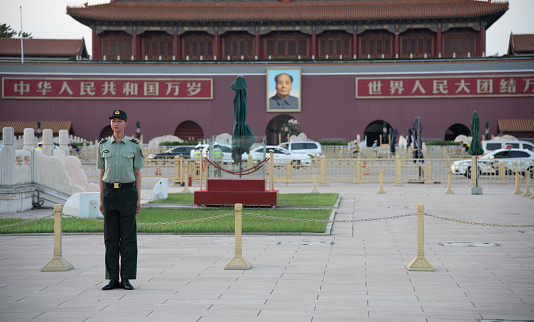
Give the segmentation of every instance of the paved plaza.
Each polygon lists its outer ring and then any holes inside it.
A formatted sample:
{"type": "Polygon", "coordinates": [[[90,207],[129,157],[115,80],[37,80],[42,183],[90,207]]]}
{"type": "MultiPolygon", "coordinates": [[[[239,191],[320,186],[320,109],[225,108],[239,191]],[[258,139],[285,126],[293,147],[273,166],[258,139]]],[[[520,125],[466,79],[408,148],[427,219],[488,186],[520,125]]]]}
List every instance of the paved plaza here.
{"type": "MultiPolygon", "coordinates": [[[[53,257],[53,234],[23,235],[0,235],[0,321],[242,321],[326,321],[534,321],[534,227],[498,227],[463,223],[425,216],[425,257],[435,270],[431,272],[408,271],[407,267],[417,254],[417,216],[371,221],[355,221],[359,219],[378,218],[416,213],[416,204],[423,204],[426,214],[471,222],[512,225],[534,225],[534,199],[511,194],[514,185],[483,184],[483,195],[473,195],[467,183],[452,184],[453,194],[445,194],[447,184],[405,184],[399,187],[384,185],[385,194],[377,194],[379,184],[332,184],[316,187],[321,192],[337,192],[342,197],[335,211],[335,219],[348,221],[333,223],[331,232],[323,234],[256,234],[243,236],[243,255],[252,265],[251,270],[223,270],[234,254],[234,235],[138,235],[139,253],[138,278],[132,281],[135,291],[118,290],[105,291],[103,234],[63,234],[63,257],[75,267],[71,271],[41,272],[41,268],[53,257]]],[[[276,184],[281,193],[312,192],[312,184],[276,184]]],[[[3,217],[36,217],[52,214],[51,208],[4,215],[3,217]]],[[[169,186],[169,192],[179,192],[184,188],[169,186]]]]}

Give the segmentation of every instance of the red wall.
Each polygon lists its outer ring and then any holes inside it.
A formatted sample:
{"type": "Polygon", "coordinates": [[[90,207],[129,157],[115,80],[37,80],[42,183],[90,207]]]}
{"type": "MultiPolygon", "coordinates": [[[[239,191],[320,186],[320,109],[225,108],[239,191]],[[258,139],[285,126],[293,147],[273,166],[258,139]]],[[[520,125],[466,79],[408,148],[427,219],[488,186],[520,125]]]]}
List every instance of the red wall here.
{"type": "MultiPolygon", "coordinates": [[[[355,75],[308,75],[304,72],[301,79],[302,95],[302,112],[288,114],[300,121],[302,130],[311,139],[343,138],[347,140],[354,140],[359,133],[362,139],[366,127],[375,120],[385,120],[402,135],[406,134],[415,117],[419,116],[423,125],[423,139],[435,138],[443,140],[448,127],[458,123],[470,128],[471,116],[474,109],[479,113],[482,129],[489,120],[490,134],[497,135],[497,119],[511,119],[534,118],[534,97],[478,98],[355,99],[355,75]]],[[[0,104],[0,121],[41,121],[64,120],[71,121],[75,135],[92,140],[98,139],[100,131],[109,124],[108,117],[113,109],[124,109],[128,114],[130,123],[127,129],[127,135],[135,135],[135,122],[140,121],[142,133],[146,142],[154,137],[172,134],[181,122],[190,120],[199,124],[206,138],[223,133],[231,133],[234,124],[233,109],[234,91],[229,87],[235,79],[235,75],[189,76],[180,75],[179,77],[208,77],[213,78],[213,100],[41,100],[27,100],[1,99],[0,104]]],[[[266,75],[244,75],[247,84],[248,112],[247,122],[256,136],[264,136],[269,122],[275,117],[283,113],[266,113],[266,75]]],[[[3,75],[0,71],[0,76],[17,77],[15,76],[33,77],[37,75],[3,75]]]]}

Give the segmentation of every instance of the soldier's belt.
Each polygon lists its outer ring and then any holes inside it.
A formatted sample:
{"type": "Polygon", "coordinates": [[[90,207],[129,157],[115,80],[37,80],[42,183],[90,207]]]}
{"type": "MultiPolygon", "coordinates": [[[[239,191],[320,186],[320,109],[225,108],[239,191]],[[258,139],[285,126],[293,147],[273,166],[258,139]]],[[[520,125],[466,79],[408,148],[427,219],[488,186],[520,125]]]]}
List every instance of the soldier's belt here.
{"type": "Polygon", "coordinates": [[[109,183],[105,182],[105,186],[109,188],[113,188],[116,189],[130,187],[135,185],[135,182],[125,183],[117,183],[119,182],[109,183]]]}

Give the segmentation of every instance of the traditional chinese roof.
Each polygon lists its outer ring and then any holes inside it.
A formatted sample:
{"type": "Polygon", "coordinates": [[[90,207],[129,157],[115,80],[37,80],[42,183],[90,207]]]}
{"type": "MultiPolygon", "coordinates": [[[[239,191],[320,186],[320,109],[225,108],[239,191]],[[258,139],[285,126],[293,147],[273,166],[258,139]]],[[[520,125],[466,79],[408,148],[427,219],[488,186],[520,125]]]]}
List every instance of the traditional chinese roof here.
{"type": "Polygon", "coordinates": [[[534,34],[513,34],[513,32],[510,36],[508,54],[513,55],[534,54],[534,34]]]}
{"type": "Polygon", "coordinates": [[[120,24],[131,23],[151,25],[165,24],[178,25],[241,25],[326,24],[352,24],[425,22],[464,21],[486,21],[488,27],[508,10],[508,1],[442,0],[355,1],[303,1],[283,2],[265,1],[253,2],[231,1],[168,1],[164,2],[148,1],[131,1],[111,1],[110,3],[80,7],[67,7],[67,14],[85,25],[91,26],[97,24],[120,24]]]}
{"type": "Polygon", "coordinates": [[[498,124],[499,132],[534,132],[534,119],[499,119],[498,124]]]}
{"type": "MultiPolygon", "coordinates": [[[[38,39],[30,38],[23,41],[24,56],[31,57],[68,58],[76,56],[80,56],[83,58],[88,58],[88,55],[84,39],[38,39]]],[[[12,57],[21,56],[21,38],[0,38],[0,56],[7,57],[12,57]]]]}
{"type": "MultiPolygon", "coordinates": [[[[37,132],[37,121],[0,121],[0,129],[3,129],[5,127],[13,127],[15,135],[19,135],[24,133],[24,129],[29,128],[33,128],[36,134],[37,132]]],[[[58,135],[60,130],[64,130],[71,131],[72,121],[41,121],[41,130],[47,129],[51,129],[54,135],[58,135]]]]}

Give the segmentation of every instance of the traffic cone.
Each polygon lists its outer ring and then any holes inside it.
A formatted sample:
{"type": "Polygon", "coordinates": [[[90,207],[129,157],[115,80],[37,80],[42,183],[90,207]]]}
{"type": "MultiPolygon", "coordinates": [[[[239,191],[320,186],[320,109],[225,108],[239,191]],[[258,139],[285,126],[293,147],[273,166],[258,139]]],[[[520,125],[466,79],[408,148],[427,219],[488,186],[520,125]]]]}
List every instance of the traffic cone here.
{"type": "Polygon", "coordinates": [[[366,160],[365,162],[364,160],[365,170],[364,175],[370,175],[370,172],[369,167],[366,160]]]}

